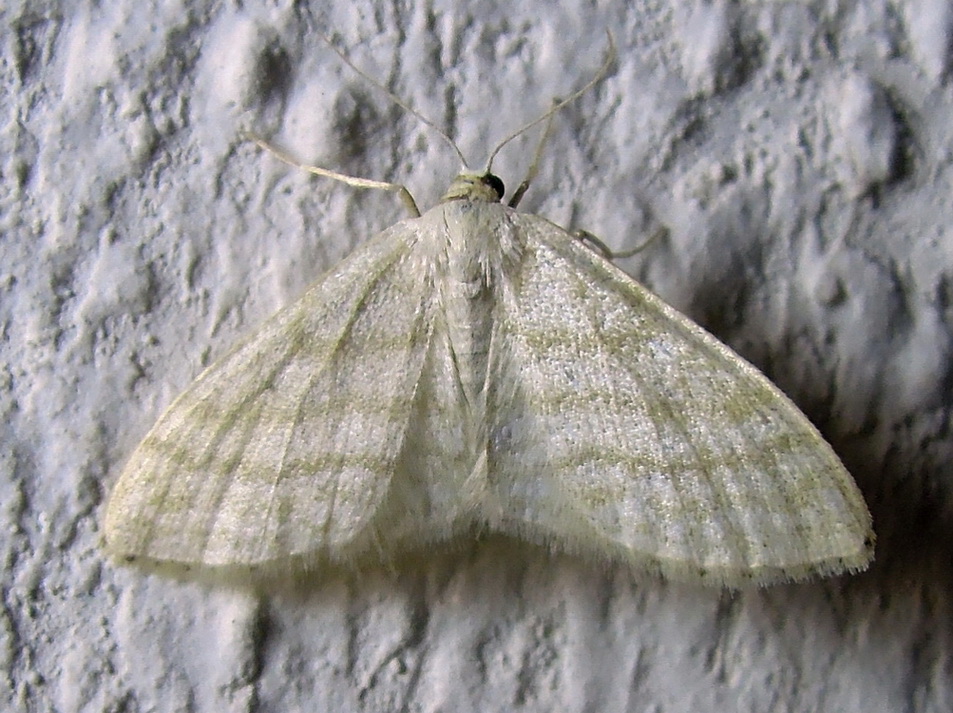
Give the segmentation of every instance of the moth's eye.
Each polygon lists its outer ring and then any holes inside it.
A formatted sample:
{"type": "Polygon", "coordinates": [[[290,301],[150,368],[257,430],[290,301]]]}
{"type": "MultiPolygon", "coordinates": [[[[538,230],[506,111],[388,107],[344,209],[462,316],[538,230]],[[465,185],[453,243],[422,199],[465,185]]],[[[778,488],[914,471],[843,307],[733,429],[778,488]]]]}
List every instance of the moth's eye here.
{"type": "Polygon", "coordinates": [[[499,199],[502,200],[505,190],[504,182],[498,177],[489,173],[483,175],[480,179],[483,184],[493,189],[499,199]]]}

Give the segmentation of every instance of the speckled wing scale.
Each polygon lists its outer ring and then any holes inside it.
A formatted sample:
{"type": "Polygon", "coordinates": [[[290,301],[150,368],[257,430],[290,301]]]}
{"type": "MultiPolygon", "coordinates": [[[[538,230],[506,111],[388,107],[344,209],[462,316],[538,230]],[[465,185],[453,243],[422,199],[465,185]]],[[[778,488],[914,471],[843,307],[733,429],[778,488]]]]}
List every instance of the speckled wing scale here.
{"type": "Polygon", "coordinates": [[[497,447],[493,470],[506,475],[507,530],[616,558],[678,579],[735,586],[750,582],[762,583],[865,568],[872,557],[873,539],[870,516],[855,484],[830,447],[797,408],[759,372],[716,339],[560,229],[535,216],[511,216],[527,247],[511,291],[502,290],[503,324],[512,359],[495,381],[508,384],[502,373],[523,375],[498,408],[496,433],[506,433],[505,444],[497,447]]]}
{"type": "Polygon", "coordinates": [[[361,248],[239,347],[207,370],[165,413],[132,456],[108,504],[105,526],[107,547],[115,555],[211,566],[280,566],[288,560],[358,562],[386,558],[480,527],[690,581],[734,586],[864,569],[873,555],[870,514],[849,474],[806,418],[757,370],[557,226],[500,204],[499,187],[484,176],[463,175],[455,181],[442,202],[422,216],[400,222],[361,248]]]}

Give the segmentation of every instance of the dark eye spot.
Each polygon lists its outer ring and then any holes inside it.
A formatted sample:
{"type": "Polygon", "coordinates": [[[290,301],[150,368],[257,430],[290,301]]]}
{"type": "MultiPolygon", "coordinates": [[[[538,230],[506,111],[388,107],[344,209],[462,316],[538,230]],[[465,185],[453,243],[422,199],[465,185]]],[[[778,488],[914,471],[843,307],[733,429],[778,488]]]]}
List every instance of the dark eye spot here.
{"type": "Polygon", "coordinates": [[[493,174],[484,174],[480,179],[483,184],[493,189],[499,199],[502,199],[505,192],[505,187],[503,181],[493,174]]]}

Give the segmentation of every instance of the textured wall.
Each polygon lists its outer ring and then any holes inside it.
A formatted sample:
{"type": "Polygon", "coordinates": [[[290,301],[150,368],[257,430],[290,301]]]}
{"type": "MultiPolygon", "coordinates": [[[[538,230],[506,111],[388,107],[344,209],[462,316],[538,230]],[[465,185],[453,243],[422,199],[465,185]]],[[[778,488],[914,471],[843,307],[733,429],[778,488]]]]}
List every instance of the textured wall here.
{"type": "MultiPolygon", "coordinates": [[[[689,2],[505,4],[431,3],[248,3],[241,9],[219,3],[9,3],[2,11],[0,170],[0,553],[0,707],[32,711],[685,711],[947,711],[953,708],[953,628],[951,624],[951,323],[953,316],[951,9],[942,0],[778,3],[689,2]],[[876,564],[864,575],[731,594],[653,580],[492,537],[422,554],[394,571],[320,572],[303,584],[267,591],[159,577],[103,560],[99,528],[106,498],[125,460],[162,409],[207,363],[367,237],[403,216],[391,194],[363,192],[291,170],[238,138],[246,128],[275,138],[304,159],[356,175],[406,182],[423,207],[432,204],[458,167],[443,142],[345,67],[320,39],[320,31],[335,32],[355,62],[448,130],[476,165],[494,143],[590,77],[604,52],[608,27],[619,45],[619,61],[608,79],[557,118],[540,174],[521,207],[626,249],[661,226],[668,235],[619,265],[758,365],[805,410],[838,451],[868,499],[879,538],[876,564]]],[[[521,179],[535,147],[531,135],[503,152],[494,169],[512,187],[521,179]]]]}

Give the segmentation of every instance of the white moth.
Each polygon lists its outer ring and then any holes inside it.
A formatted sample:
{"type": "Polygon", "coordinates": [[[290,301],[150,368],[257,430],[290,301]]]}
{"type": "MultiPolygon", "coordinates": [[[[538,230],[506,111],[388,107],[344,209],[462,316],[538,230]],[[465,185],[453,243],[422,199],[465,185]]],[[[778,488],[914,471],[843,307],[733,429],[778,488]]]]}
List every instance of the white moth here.
{"type": "MultiPolygon", "coordinates": [[[[502,204],[503,185],[488,171],[458,175],[438,205],[379,234],[318,280],[306,294],[206,371],[169,408],[133,453],[112,494],[104,521],[107,549],[121,558],[271,570],[387,559],[474,531],[496,531],[551,547],[698,582],[731,586],[861,570],[871,561],[874,537],[863,497],[832,450],[794,404],[751,365],[558,226],[502,204]]],[[[357,185],[398,188],[313,169],[357,185]]]]}

